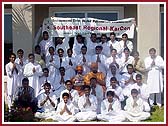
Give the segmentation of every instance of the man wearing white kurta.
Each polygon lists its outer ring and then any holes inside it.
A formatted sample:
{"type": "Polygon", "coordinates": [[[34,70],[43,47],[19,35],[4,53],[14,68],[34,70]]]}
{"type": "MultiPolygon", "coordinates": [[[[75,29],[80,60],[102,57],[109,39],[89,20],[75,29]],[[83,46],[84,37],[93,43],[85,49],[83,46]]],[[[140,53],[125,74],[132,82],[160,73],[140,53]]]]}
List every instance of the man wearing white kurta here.
{"type": "Polygon", "coordinates": [[[18,75],[18,79],[17,86],[22,86],[22,80],[24,77],[23,73],[25,65],[28,63],[28,60],[25,59],[23,55],[24,55],[24,51],[21,49],[20,48],[17,52],[18,58],[16,58],[15,63],[17,63],[19,65],[20,69],[20,71],[18,75]]]}
{"type": "Polygon", "coordinates": [[[41,86],[40,82],[39,81],[39,77],[42,76],[43,73],[42,70],[41,66],[39,64],[35,62],[35,59],[34,54],[29,54],[28,56],[29,60],[29,63],[25,65],[24,72],[23,74],[29,79],[29,84],[33,89],[34,87],[35,93],[35,97],[37,96],[40,90],[41,86]]]}
{"type": "Polygon", "coordinates": [[[107,73],[106,80],[106,88],[110,87],[111,85],[110,86],[110,81],[111,77],[115,77],[118,81],[119,86],[120,84],[121,76],[118,71],[116,64],[112,64],[114,63],[110,64],[109,69],[107,73]]]}
{"type": "Polygon", "coordinates": [[[54,89],[55,89],[54,93],[55,93],[57,97],[60,97],[61,92],[64,90],[65,90],[65,82],[68,80],[70,80],[69,74],[68,76],[65,72],[65,68],[64,67],[60,67],[59,70],[60,71],[59,76],[58,74],[55,78],[54,89]]]}
{"type": "Polygon", "coordinates": [[[84,93],[79,99],[78,104],[80,111],[80,112],[76,114],[77,119],[80,121],[89,121],[94,120],[96,119],[97,103],[97,99],[94,95],[90,94],[90,91],[91,89],[89,85],[84,85],[83,87],[84,93]]]}
{"type": "Polygon", "coordinates": [[[20,69],[18,64],[16,62],[15,64],[16,55],[13,53],[12,53],[9,58],[10,60],[11,61],[7,64],[6,65],[5,67],[7,75],[7,95],[6,93],[7,97],[7,102],[9,110],[10,110],[10,109],[12,105],[13,100],[15,91],[16,91],[17,86],[17,82],[19,70],[20,69]]]}
{"type": "Polygon", "coordinates": [[[81,49],[81,53],[77,56],[76,57],[76,61],[77,65],[79,65],[83,66],[83,74],[88,74],[86,73],[90,72],[90,67],[89,67],[91,63],[90,64],[91,60],[91,56],[88,54],[87,53],[87,47],[86,46],[82,46],[81,49]]]}
{"type": "Polygon", "coordinates": [[[68,79],[65,83],[66,89],[61,92],[60,98],[60,102],[64,101],[63,100],[62,96],[64,92],[65,93],[68,93],[69,95],[69,99],[76,108],[75,107],[75,111],[78,111],[78,105],[79,95],[76,89],[75,91],[73,88],[73,85],[71,81],[69,80],[68,79]]]}
{"type": "Polygon", "coordinates": [[[52,40],[52,38],[49,38],[48,32],[46,31],[44,31],[43,34],[43,39],[39,44],[40,48],[41,46],[41,51],[44,57],[45,58],[49,53],[49,47],[53,47],[55,50],[55,46],[52,40]]]}
{"type": "Polygon", "coordinates": [[[54,91],[54,87],[53,80],[51,77],[50,75],[49,77],[49,72],[48,68],[44,68],[43,70],[43,74],[40,78],[41,89],[40,89],[39,93],[40,95],[43,91],[44,93],[44,84],[47,82],[51,84],[51,90],[54,91]]]}
{"type": "Polygon", "coordinates": [[[120,53],[120,56],[122,56],[125,48],[128,48],[130,51],[131,54],[133,50],[133,43],[132,42],[128,40],[128,36],[125,32],[122,36],[122,40],[120,41],[119,42],[121,47],[122,53],[120,53]]]}
{"type": "Polygon", "coordinates": [[[127,67],[128,72],[122,75],[121,78],[121,86],[123,90],[123,95],[129,97],[131,94],[131,87],[136,81],[135,82],[136,78],[136,75],[138,74],[134,73],[133,69],[133,65],[132,64],[128,64],[127,67]]]}
{"type": "Polygon", "coordinates": [[[83,39],[81,35],[77,35],[74,39],[73,51],[73,55],[76,56],[80,54],[81,48],[84,44],[83,39]]]}
{"type": "Polygon", "coordinates": [[[105,64],[106,58],[107,60],[106,56],[101,53],[102,51],[102,46],[96,46],[95,51],[96,49],[96,54],[91,57],[91,62],[97,62],[98,64],[98,71],[101,72],[106,76],[107,72],[105,64]]]}
{"type": "Polygon", "coordinates": [[[120,65],[119,72],[122,74],[127,72],[127,68],[125,67],[129,64],[132,64],[134,60],[134,57],[132,56],[130,56],[130,52],[128,48],[125,48],[124,50],[124,54],[121,58],[121,59],[120,63],[121,61],[120,65]]]}
{"type": "Polygon", "coordinates": [[[112,122],[121,122],[125,120],[125,117],[122,110],[121,109],[121,105],[119,101],[115,98],[114,97],[115,93],[112,91],[108,91],[107,94],[107,98],[101,102],[101,114],[98,114],[97,117],[100,121],[101,120],[112,122]]]}
{"type": "Polygon", "coordinates": [[[136,83],[131,86],[131,89],[137,89],[139,93],[140,99],[141,97],[143,101],[144,99],[144,103],[145,101],[148,105],[148,100],[150,93],[149,94],[149,89],[147,85],[147,84],[142,83],[142,75],[141,74],[137,74],[136,77],[136,83]]]}
{"type": "MultiPolygon", "coordinates": [[[[157,56],[156,54],[156,50],[155,48],[151,48],[150,50],[149,48],[149,52],[150,56],[146,58],[145,57],[144,63],[145,61],[145,69],[146,67],[148,77],[147,78],[147,84],[149,88],[149,92],[150,94],[156,93],[162,93],[163,91],[163,81],[162,70],[164,67],[164,62],[162,57],[161,56],[157,56]]],[[[156,94],[155,94],[154,103],[155,104],[157,103],[155,102],[159,102],[161,101],[156,101],[156,94]]]]}
{"type": "Polygon", "coordinates": [[[124,101],[121,102],[121,106],[123,110],[126,103],[126,99],[131,95],[131,89],[132,83],[133,85],[136,81],[135,82],[136,78],[136,73],[132,72],[135,71],[133,69],[133,65],[132,64],[128,64],[127,66],[127,70],[128,72],[123,74],[121,77],[121,83],[120,84],[122,85],[120,85],[122,88],[122,93],[124,96],[124,101]]]}
{"type": "Polygon", "coordinates": [[[138,90],[136,89],[132,89],[131,91],[131,95],[126,101],[126,106],[124,107],[125,111],[125,116],[129,121],[138,122],[149,118],[150,117],[150,113],[147,111],[150,111],[150,107],[146,108],[144,106],[144,102],[138,95],[138,90]]]}
{"type": "Polygon", "coordinates": [[[67,55],[64,59],[62,65],[65,69],[66,74],[69,75],[70,78],[74,77],[76,74],[75,70],[76,66],[76,59],[73,55],[72,49],[68,49],[67,51],[67,55]]]}
{"type": "Polygon", "coordinates": [[[75,116],[75,108],[71,101],[70,99],[69,101],[70,97],[69,94],[65,92],[65,93],[62,94],[62,97],[63,101],[61,101],[58,105],[57,110],[55,114],[52,118],[54,120],[61,122],[73,122],[77,120],[75,116]]]}
{"type": "Polygon", "coordinates": [[[116,49],[117,51],[117,56],[120,56],[118,55],[122,53],[122,49],[120,44],[116,39],[116,35],[113,31],[111,34],[110,32],[110,40],[108,41],[110,44],[110,49],[113,50],[111,49],[116,49]]]}
{"type": "MultiPolygon", "coordinates": [[[[61,48],[65,51],[63,52],[68,52],[67,51],[69,47],[69,37],[65,37],[64,39],[61,38],[57,38],[57,42],[56,49],[55,48],[56,52],[57,56],[58,54],[57,52],[59,48],[61,48]]],[[[68,56],[66,55],[68,54],[64,53],[64,56],[68,56]]]]}
{"type": "Polygon", "coordinates": [[[97,105],[98,103],[97,110],[97,114],[100,114],[101,110],[101,102],[103,101],[104,97],[104,92],[102,86],[98,83],[96,78],[92,77],[90,80],[91,92],[92,95],[96,96],[97,100],[97,105]]]}
{"type": "Polygon", "coordinates": [[[110,87],[107,88],[107,91],[112,90],[110,91],[114,91],[115,95],[113,96],[116,98],[120,101],[123,101],[124,99],[123,92],[122,94],[122,89],[119,85],[117,80],[116,77],[112,77],[110,80],[110,87]]]}
{"type": "Polygon", "coordinates": [[[98,43],[98,45],[103,47],[102,50],[102,54],[106,56],[106,57],[110,57],[111,55],[111,53],[110,42],[107,41],[107,37],[106,34],[102,34],[101,37],[101,41],[102,42],[98,43]]]}
{"type": "Polygon", "coordinates": [[[90,39],[87,35],[86,37],[87,45],[87,54],[91,56],[95,54],[96,52],[95,53],[95,48],[98,44],[97,41],[97,37],[96,33],[92,33],[90,39]]]}
{"type": "Polygon", "coordinates": [[[39,118],[43,118],[48,119],[52,117],[54,114],[55,116],[55,109],[57,106],[57,98],[55,94],[51,92],[51,87],[50,83],[46,82],[44,85],[44,88],[45,92],[44,92],[38,96],[37,95],[38,103],[38,107],[41,108],[41,112],[37,112],[35,113],[35,117],[39,118]]]}
{"type": "Polygon", "coordinates": [[[106,69],[110,69],[109,68],[111,64],[115,64],[117,67],[118,68],[119,68],[121,63],[121,59],[119,58],[118,58],[117,54],[117,50],[116,49],[112,49],[111,52],[111,56],[108,58],[107,58],[106,62],[105,60],[106,69]]]}

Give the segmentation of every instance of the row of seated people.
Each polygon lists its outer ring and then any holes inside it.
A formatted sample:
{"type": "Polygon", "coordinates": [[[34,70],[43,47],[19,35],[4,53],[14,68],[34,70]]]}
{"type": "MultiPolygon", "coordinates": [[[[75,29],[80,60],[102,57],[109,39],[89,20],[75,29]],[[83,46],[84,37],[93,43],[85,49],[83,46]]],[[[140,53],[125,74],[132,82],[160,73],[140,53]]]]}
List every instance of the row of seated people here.
{"type": "MultiPolygon", "coordinates": [[[[135,84],[130,91],[130,96],[126,100],[124,108],[121,107],[122,102],[119,101],[119,98],[115,92],[115,88],[117,84],[117,81],[115,77],[111,77],[111,90],[110,88],[105,92],[106,96],[103,98],[99,98],[102,92],[98,92],[99,90],[95,87],[95,83],[96,79],[91,77],[91,86],[87,85],[82,85],[80,89],[80,95],[79,90],[75,90],[71,80],[66,80],[66,89],[62,91],[60,97],[58,98],[55,93],[51,89],[51,85],[47,81],[44,85],[44,91],[35,98],[34,93],[34,89],[29,86],[29,81],[27,77],[22,80],[22,86],[17,88],[17,90],[15,94],[15,98],[14,103],[18,106],[26,107],[28,106],[33,108],[35,113],[35,117],[39,118],[48,119],[52,119],[55,121],[63,122],[84,121],[100,120],[112,122],[133,121],[141,121],[146,119],[150,117],[150,108],[146,101],[145,102],[142,96],[140,90],[137,89],[138,84],[135,84]],[[36,111],[35,109],[37,104],[38,108],[36,111]],[[101,101],[100,103],[100,99],[102,99],[101,101]]],[[[137,82],[142,79],[140,75],[137,75],[137,82]]]]}

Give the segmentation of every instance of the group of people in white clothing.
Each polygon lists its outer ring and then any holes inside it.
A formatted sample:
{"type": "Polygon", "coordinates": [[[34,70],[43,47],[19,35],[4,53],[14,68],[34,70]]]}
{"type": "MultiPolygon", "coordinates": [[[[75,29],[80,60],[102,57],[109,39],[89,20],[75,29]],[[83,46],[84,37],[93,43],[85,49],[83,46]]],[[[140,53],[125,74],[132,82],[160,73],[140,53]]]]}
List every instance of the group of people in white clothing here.
{"type": "Polygon", "coordinates": [[[139,121],[147,119],[150,117],[150,110],[149,97],[150,95],[163,92],[163,82],[162,71],[164,67],[164,62],[161,56],[156,55],[156,49],[154,48],[149,49],[149,56],[143,60],[139,59],[139,52],[133,52],[133,43],[128,40],[128,35],[124,33],[121,41],[116,41],[116,36],[114,32],[110,33],[110,40],[108,41],[106,34],[102,34],[99,43],[97,40],[97,35],[93,32],[90,37],[86,35],[84,43],[82,34],[74,37],[74,41],[73,48],[69,48],[69,37],[62,38],[58,38],[56,45],[52,40],[46,31],[43,34],[43,39],[35,48],[34,53],[30,53],[26,59],[24,56],[24,52],[21,48],[17,52],[17,59],[14,53],[9,56],[10,62],[6,64],[7,82],[7,103],[10,110],[13,102],[24,106],[22,103],[26,101],[38,106],[38,108],[35,112],[35,117],[48,119],[50,118],[56,121],[64,122],[102,120],[113,122],[119,122],[128,120],[131,121],[139,121]],[[146,78],[146,83],[144,80],[146,78]]]}

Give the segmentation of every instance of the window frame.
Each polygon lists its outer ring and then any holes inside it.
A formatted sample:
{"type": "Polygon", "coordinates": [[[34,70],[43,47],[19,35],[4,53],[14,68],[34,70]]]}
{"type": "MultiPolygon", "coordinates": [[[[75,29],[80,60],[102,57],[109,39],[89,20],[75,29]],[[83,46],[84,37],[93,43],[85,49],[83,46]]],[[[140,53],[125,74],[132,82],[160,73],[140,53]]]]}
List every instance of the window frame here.
{"type": "Polygon", "coordinates": [[[76,7],[71,6],[73,7],[63,7],[65,8],[59,7],[49,7],[49,17],[55,16],[55,13],[83,13],[85,14],[85,18],[86,18],[88,13],[114,13],[112,12],[117,13],[118,17],[118,19],[123,19],[124,17],[124,6],[112,6],[112,5],[107,7],[105,6],[88,6],[90,7],[79,5],[79,7],[74,6],[76,7]]]}

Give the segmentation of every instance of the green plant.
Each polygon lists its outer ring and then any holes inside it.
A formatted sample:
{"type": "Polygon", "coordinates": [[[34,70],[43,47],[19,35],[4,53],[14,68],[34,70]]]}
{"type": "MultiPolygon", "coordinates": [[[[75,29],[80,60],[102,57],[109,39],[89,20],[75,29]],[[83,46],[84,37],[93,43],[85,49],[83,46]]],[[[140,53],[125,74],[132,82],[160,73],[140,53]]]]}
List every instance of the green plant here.
{"type": "Polygon", "coordinates": [[[12,109],[11,107],[11,112],[9,114],[9,121],[12,122],[32,122],[34,118],[34,113],[33,113],[31,108],[29,107],[13,107],[12,109]]]}

